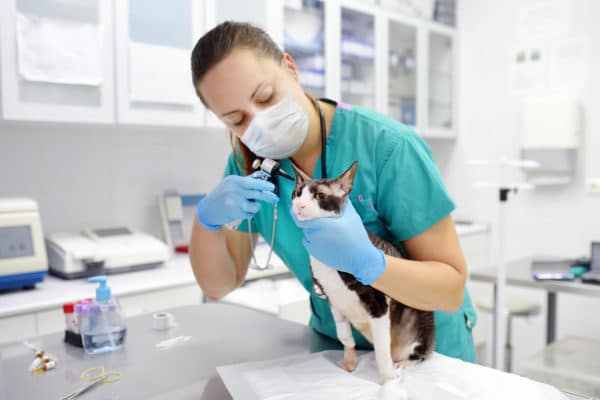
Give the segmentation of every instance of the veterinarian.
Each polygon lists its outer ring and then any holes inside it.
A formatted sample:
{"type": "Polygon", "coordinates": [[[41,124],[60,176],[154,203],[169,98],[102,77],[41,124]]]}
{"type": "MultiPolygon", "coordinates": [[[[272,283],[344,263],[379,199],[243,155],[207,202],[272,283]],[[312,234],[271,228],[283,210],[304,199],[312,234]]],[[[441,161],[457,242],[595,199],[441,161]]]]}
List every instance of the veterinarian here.
{"type": "MultiPolygon", "coordinates": [[[[246,220],[235,229],[228,229],[225,225],[241,219],[251,219],[252,234],[260,233],[270,244],[273,221],[273,208],[278,207],[277,233],[272,248],[310,293],[312,315],[309,325],[322,334],[336,338],[336,329],[328,303],[314,292],[308,252],[327,265],[336,265],[340,271],[352,273],[358,280],[413,308],[435,311],[436,352],[472,362],[476,361],[472,332],[476,315],[466,287],[467,268],[451,215],[455,206],[448,194],[426,143],[409,127],[375,111],[326,99],[315,100],[306,95],[299,81],[298,68],[289,54],[283,53],[264,31],[246,24],[224,22],[208,32],[197,42],[191,57],[193,84],[200,99],[230,130],[233,148],[221,183],[199,202],[190,245],[190,258],[195,276],[205,295],[214,301],[222,298],[244,282],[251,256],[250,236],[246,220]],[[358,169],[348,205],[340,218],[331,218],[318,229],[302,230],[296,226],[290,212],[294,182],[280,179],[280,197],[275,196],[272,183],[249,177],[252,162],[261,156],[279,160],[282,169],[293,175],[292,162],[313,178],[337,177],[357,159],[358,169]],[[365,228],[397,246],[408,259],[385,256],[369,242],[365,228]]],[[[360,333],[353,331],[358,349],[371,349],[371,345],[360,333]]]]}

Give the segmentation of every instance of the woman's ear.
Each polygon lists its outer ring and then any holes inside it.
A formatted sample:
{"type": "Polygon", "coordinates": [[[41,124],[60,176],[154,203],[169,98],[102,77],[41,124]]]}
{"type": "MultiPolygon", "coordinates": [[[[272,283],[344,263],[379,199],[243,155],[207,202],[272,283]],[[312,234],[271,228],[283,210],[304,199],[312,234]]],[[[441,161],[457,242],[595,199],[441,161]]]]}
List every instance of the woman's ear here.
{"type": "Polygon", "coordinates": [[[283,56],[282,62],[283,66],[292,76],[298,83],[299,81],[299,74],[297,66],[295,62],[289,53],[284,53],[283,56]]]}

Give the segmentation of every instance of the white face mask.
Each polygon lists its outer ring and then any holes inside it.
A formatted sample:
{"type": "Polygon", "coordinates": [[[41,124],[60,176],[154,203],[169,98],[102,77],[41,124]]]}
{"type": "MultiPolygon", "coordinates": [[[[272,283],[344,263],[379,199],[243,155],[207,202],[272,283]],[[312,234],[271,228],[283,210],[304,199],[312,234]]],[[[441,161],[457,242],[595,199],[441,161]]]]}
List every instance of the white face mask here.
{"type": "Polygon", "coordinates": [[[308,133],[308,128],[309,120],[308,113],[303,110],[291,96],[285,95],[283,99],[274,105],[256,114],[248,127],[240,139],[252,152],[259,156],[276,159],[281,159],[286,158],[294,154],[302,145],[308,133]]]}

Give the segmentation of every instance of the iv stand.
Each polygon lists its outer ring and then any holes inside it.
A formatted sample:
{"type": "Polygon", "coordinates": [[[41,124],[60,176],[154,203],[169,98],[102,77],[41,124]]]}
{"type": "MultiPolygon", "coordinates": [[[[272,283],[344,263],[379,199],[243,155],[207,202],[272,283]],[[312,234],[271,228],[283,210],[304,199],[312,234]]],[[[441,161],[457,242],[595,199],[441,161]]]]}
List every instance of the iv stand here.
{"type": "Polygon", "coordinates": [[[493,165],[500,166],[500,183],[488,182],[478,182],[473,185],[474,188],[492,188],[498,190],[499,200],[496,241],[498,241],[497,250],[497,270],[496,281],[494,289],[494,322],[492,340],[492,357],[493,367],[500,370],[504,370],[505,360],[505,356],[504,347],[501,341],[502,334],[505,330],[505,297],[506,275],[505,244],[505,215],[506,207],[509,197],[511,191],[516,194],[520,189],[525,190],[533,189],[535,185],[528,183],[505,183],[504,173],[505,167],[536,168],[540,167],[537,162],[525,160],[512,160],[502,159],[500,160],[470,160],[467,164],[476,165],[493,165]]]}

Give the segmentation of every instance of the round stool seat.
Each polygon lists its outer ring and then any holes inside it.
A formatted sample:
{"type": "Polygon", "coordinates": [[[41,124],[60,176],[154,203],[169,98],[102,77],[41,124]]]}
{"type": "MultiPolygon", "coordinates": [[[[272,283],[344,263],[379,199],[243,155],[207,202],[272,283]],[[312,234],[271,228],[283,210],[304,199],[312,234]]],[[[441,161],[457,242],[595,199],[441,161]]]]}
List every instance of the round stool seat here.
{"type": "MultiPolygon", "coordinates": [[[[533,316],[539,314],[541,310],[541,306],[536,302],[527,298],[518,296],[507,296],[505,299],[505,309],[508,314],[514,316],[533,316]]],[[[482,311],[493,312],[494,310],[494,300],[493,296],[488,296],[486,297],[478,297],[475,299],[475,303],[482,311]]]]}

